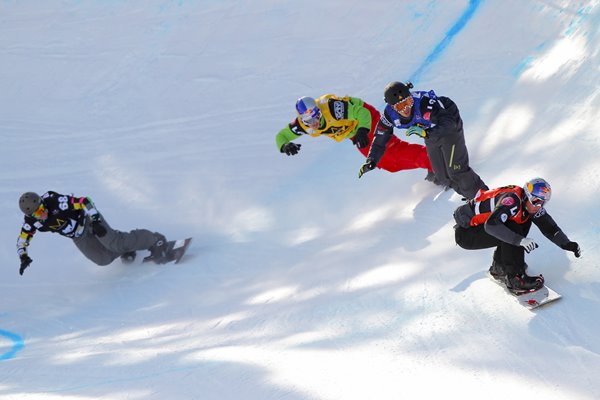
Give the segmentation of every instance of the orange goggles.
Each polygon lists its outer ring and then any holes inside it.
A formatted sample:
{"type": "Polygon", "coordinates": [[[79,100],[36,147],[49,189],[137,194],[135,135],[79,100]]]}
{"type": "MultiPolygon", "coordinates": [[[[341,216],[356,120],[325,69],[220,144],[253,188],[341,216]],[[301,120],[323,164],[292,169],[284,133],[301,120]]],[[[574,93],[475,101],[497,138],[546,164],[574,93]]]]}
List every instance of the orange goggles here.
{"type": "Polygon", "coordinates": [[[31,214],[31,216],[37,219],[41,219],[46,213],[46,209],[42,203],[38,208],[38,209],[31,214]]]}
{"type": "Polygon", "coordinates": [[[392,106],[393,109],[397,112],[401,112],[406,106],[412,107],[414,103],[412,96],[409,96],[404,99],[400,101],[393,105],[392,106]]]}

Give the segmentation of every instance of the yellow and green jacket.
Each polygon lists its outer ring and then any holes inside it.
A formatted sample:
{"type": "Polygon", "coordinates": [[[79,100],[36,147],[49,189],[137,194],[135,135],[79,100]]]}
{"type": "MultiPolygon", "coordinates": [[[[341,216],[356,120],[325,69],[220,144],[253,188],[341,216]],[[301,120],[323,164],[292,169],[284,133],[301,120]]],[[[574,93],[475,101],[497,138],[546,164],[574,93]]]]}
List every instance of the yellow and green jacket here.
{"type": "Polygon", "coordinates": [[[332,94],[326,94],[316,99],[316,103],[322,113],[319,128],[313,130],[307,126],[297,117],[276,135],[276,144],[280,152],[283,145],[292,141],[302,135],[309,135],[315,137],[323,135],[329,137],[338,142],[346,138],[353,138],[359,128],[371,129],[371,125],[372,119],[370,111],[364,107],[364,101],[358,98],[346,96],[347,97],[339,97],[332,94]]]}

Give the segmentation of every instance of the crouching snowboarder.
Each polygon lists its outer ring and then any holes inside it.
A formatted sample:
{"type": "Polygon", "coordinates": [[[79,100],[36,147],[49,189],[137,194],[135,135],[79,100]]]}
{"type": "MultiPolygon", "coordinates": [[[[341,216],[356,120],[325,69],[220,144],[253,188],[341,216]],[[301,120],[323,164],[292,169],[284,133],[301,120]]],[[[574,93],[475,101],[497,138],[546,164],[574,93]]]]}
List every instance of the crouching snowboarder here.
{"type": "Polygon", "coordinates": [[[107,265],[120,256],[124,263],[132,262],[135,258],[137,250],[149,250],[154,261],[159,263],[166,258],[167,240],[162,234],[144,229],[136,229],[129,232],[122,232],[112,228],[97,209],[89,197],[76,197],[49,191],[41,196],[33,192],[27,192],[21,195],[19,202],[20,209],[25,214],[21,232],[17,241],[17,252],[21,260],[19,272],[21,276],[32,261],[28,254],[27,249],[33,236],[37,231],[44,232],[53,232],[72,239],[74,243],[84,256],[96,264],[102,266],[107,265]]]}
{"type": "Polygon", "coordinates": [[[563,249],[574,253],[575,257],[581,257],[581,251],[578,244],[570,240],[544,208],[551,196],[551,187],[544,179],[536,178],[529,181],[522,187],[512,185],[485,191],[481,190],[474,199],[456,209],[453,216],[458,224],[454,226],[456,244],[465,249],[472,250],[496,247],[489,272],[494,278],[504,282],[509,290],[516,294],[541,288],[544,284],[543,275],[531,276],[526,274],[526,264],[524,260],[524,252],[529,253],[539,246],[528,236],[532,222],[538,227],[544,236],[563,249]]]}

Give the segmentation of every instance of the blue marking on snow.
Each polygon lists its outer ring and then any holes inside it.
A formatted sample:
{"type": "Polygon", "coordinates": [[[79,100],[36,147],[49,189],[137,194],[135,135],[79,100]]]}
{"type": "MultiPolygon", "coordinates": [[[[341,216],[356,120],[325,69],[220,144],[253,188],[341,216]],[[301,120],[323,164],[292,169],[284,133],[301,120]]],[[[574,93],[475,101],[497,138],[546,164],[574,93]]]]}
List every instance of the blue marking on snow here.
{"type": "Polygon", "coordinates": [[[519,77],[529,66],[533,62],[534,58],[533,56],[528,56],[515,67],[512,74],[515,78],[519,77]]]}
{"type": "MultiPolygon", "coordinates": [[[[524,60],[519,63],[514,69],[513,67],[512,75],[516,78],[517,78],[532,64],[536,57],[532,56],[527,56],[524,60]]],[[[548,43],[547,42],[543,42],[537,46],[534,50],[534,53],[540,53],[548,43]]]]}
{"type": "Polygon", "coordinates": [[[18,335],[14,333],[4,330],[0,330],[0,335],[7,338],[12,341],[13,345],[12,344],[12,349],[7,352],[0,354],[0,361],[14,358],[17,352],[21,350],[24,346],[23,339],[18,335]]]}
{"type": "Polygon", "coordinates": [[[592,8],[593,7],[589,6],[584,8],[580,8],[577,12],[575,17],[570,23],[565,32],[565,36],[569,36],[574,33],[575,33],[582,24],[588,15],[589,15],[592,8]]]}
{"type": "Polygon", "coordinates": [[[457,34],[461,31],[473,16],[483,0],[470,0],[467,8],[465,11],[456,22],[448,31],[444,37],[436,46],[412,75],[409,80],[413,83],[417,82],[426,68],[431,64],[435,62],[452,41],[457,34]]]}
{"type": "MultiPolygon", "coordinates": [[[[513,69],[512,74],[515,78],[518,78],[532,63],[535,59],[535,57],[533,56],[528,56],[522,61],[513,69]]],[[[538,53],[545,47],[547,43],[543,42],[534,49],[534,53],[538,53]]]]}
{"type": "MultiPolygon", "coordinates": [[[[593,6],[589,6],[584,8],[580,8],[576,13],[574,18],[570,22],[564,33],[565,36],[567,37],[572,35],[579,30],[585,20],[592,15],[593,6]]],[[[529,67],[535,58],[534,56],[527,56],[524,60],[519,63],[513,70],[513,76],[517,78],[529,67]]],[[[546,41],[535,48],[535,53],[540,52],[546,45],[546,41]]],[[[558,13],[564,13],[565,9],[561,9],[558,13]]],[[[582,32],[582,34],[587,35],[588,32],[582,32]]],[[[595,24],[593,23],[590,25],[595,26],[595,24]]]]}

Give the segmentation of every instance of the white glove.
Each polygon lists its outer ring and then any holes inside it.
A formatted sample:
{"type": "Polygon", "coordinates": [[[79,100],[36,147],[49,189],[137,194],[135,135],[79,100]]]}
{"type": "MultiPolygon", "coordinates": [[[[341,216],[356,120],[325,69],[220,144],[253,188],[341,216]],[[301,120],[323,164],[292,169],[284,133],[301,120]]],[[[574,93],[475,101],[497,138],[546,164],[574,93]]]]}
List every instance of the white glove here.
{"type": "Polygon", "coordinates": [[[520,242],[520,246],[524,247],[526,252],[529,253],[539,246],[537,244],[533,239],[525,237],[520,242]]]}

